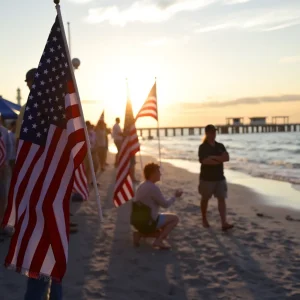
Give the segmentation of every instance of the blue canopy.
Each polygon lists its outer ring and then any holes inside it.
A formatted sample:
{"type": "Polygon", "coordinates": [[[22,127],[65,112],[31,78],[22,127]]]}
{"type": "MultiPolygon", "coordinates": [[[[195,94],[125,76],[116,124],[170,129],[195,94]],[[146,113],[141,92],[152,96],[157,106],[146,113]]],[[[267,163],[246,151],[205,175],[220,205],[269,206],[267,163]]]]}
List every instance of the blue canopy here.
{"type": "Polygon", "coordinates": [[[19,112],[21,108],[21,106],[17,104],[11,102],[5,99],[3,99],[0,95],[0,112],[3,119],[17,119],[18,115],[17,112],[19,112]]]}

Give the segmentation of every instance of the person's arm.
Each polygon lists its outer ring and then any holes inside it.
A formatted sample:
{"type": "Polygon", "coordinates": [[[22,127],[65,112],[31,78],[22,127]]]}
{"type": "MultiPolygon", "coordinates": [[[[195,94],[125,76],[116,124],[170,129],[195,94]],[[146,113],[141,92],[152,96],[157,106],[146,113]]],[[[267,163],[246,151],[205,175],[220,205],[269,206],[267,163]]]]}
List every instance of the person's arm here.
{"type": "Polygon", "coordinates": [[[169,207],[175,202],[176,198],[175,196],[171,197],[170,199],[166,199],[163,195],[159,188],[160,187],[154,186],[153,189],[152,195],[155,202],[160,206],[164,208],[168,208],[169,207]]]}
{"type": "Polygon", "coordinates": [[[224,145],[222,144],[220,144],[220,146],[222,150],[222,154],[218,156],[214,156],[210,158],[214,158],[212,159],[216,160],[221,163],[228,162],[230,159],[229,154],[226,149],[224,145]]]}
{"type": "Polygon", "coordinates": [[[205,144],[203,144],[199,146],[198,157],[199,157],[199,161],[201,164],[208,165],[217,165],[221,163],[215,159],[211,156],[208,155],[207,151],[205,151],[205,144]]]}
{"type": "Polygon", "coordinates": [[[209,156],[211,157],[208,157],[202,160],[201,164],[208,165],[217,165],[223,163],[218,159],[216,159],[220,157],[215,156],[217,157],[213,156],[209,156]]]}

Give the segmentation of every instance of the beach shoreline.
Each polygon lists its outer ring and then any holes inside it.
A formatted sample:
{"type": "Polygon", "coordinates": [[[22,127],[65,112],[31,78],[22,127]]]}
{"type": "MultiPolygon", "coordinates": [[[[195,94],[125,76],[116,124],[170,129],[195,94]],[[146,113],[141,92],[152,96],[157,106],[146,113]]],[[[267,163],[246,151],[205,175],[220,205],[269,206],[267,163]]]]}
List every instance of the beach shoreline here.
{"type": "MultiPolygon", "coordinates": [[[[225,164],[224,172],[228,183],[233,184],[239,185],[250,189],[257,194],[263,203],[270,206],[283,208],[290,210],[300,210],[300,186],[290,183],[283,181],[281,181],[259,177],[255,177],[235,170],[227,169],[225,164]]],[[[193,174],[199,174],[200,170],[200,165],[196,162],[186,161],[175,159],[163,159],[162,161],[170,164],[181,169],[187,170],[189,172],[193,174]]]]}
{"type": "MultiPolygon", "coordinates": [[[[299,255],[300,237],[300,222],[287,220],[286,216],[296,219],[298,213],[293,211],[267,205],[250,189],[240,185],[229,184],[228,217],[235,225],[234,229],[226,234],[222,232],[216,202],[213,198],[209,204],[209,215],[210,229],[202,229],[199,204],[200,198],[197,192],[198,175],[163,162],[163,182],[159,184],[165,196],[171,196],[175,189],[183,187],[184,195],[173,206],[166,210],[178,214],[180,218],[180,224],[170,236],[169,241],[173,248],[170,252],[152,250],[151,241],[143,242],[140,248],[134,248],[132,244],[132,229],[129,223],[130,211],[130,202],[117,209],[112,202],[115,174],[116,170],[113,166],[113,155],[109,154],[109,168],[98,177],[104,221],[99,222],[95,193],[91,191],[89,201],[81,204],[72,203],[71,211],[75,215],[73,219],[79,224],[79,233],[70,236],[69,258],[67,272],[63,282],[65,300],[94,300],[98,299],[117,300],[207,300],[224,299],[229,300],[300,299],[300,262],[299,255]]],[[[27,278],[0,266],[0,294],[5,296],[4,300],[22,299],[27,278]]],[[[4,260],[10,240],[0,244],[0,257],[4,260]]],[[[142,156],[143,164],[155,160],[151,157],[142,156]]],[[[142,176],[139,163],[136,167],[138,179],[142,176]]]]}

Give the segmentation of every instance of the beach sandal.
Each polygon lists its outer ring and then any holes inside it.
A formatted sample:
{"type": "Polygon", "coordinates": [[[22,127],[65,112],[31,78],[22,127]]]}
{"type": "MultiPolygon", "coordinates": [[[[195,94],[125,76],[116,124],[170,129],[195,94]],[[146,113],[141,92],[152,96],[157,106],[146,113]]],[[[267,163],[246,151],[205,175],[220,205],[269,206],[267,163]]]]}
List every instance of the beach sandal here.
{"type": "Polygon", "coordinates": [[[224,231],[224,232],[233,228],[235,226],[232,224],[227,224],[224,226],[222,226],[222,231],[224,231]]]}

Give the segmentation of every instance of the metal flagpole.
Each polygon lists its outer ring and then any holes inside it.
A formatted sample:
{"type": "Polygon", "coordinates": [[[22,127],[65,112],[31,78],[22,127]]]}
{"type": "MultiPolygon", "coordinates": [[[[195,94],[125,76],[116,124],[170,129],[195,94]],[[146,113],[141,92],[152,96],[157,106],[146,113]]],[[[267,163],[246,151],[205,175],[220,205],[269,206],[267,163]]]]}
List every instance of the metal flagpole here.
{"type": "Polygon", "coordinates": [[[71,52],[71,37],[70,26],[70,22],[67,22],[68,28],[68,41],[69,49],[70,57],[72,57],[71,52]]]}
{"type": "Polygon", "coordinates": [[[58,17],[62,32],[62,34],[65,46],[67,50],[67,56],[70,68],[71,68],[71,74],[74,85],[75,91],[78,98],[79,104],[80,113],[82,118],[83,126],[87,143],[88,148],[87,151],[89,163],[92,175],[93,183],[94,188],[96,193],[96,200],[98,207],[98,211],[100,219],[101,222],[103,218],[99,192],[96,179],[93,162],[92,159],[90,141],[85,122],[79,93],[75,76],[69,51],[68,52],[68,47],[65,32],[61,13],[60,6],[59,4],[60,0],[54,0],[55,5],[56,3],[56,8],[58,17]]]}
{"type": "Polygon", "coordinates": [[[158,109],[157,93],[157,78],[155,77],[156,90],[156,94],[157,108],[157,117],[158,115],[157,122],[157,127],[158,139],[159,155],[160,168],[162,167],[161,158],[161,149],[160,134],[159,118],[158,109]]]}

